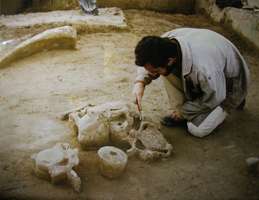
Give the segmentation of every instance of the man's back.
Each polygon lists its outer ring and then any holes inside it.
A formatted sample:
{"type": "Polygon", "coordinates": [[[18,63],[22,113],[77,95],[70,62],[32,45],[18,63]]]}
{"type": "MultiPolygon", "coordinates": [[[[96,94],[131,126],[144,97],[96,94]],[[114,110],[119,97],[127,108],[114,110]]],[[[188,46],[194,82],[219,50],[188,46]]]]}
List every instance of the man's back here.
{"type": "Polygon", "coordinates": [[[243,70],[244,69],[247,79],[249,79],[249,74],[247,65],[244,60],[237,48],[227,39],[221,35],[213,31],[205,29],[187,28],[181,28],[165,33],[162,37],[176,38],[179,42],[182,48],[182,51],[187,51],[192,61],[192,66],[188,67],[196,67],[202,70],[210,71],[217,70],[224,71],[227,77],[234,77],[238,76],[241,66],[243,70]],[[187,48],[188,50],[184,49],[187,48]]]}

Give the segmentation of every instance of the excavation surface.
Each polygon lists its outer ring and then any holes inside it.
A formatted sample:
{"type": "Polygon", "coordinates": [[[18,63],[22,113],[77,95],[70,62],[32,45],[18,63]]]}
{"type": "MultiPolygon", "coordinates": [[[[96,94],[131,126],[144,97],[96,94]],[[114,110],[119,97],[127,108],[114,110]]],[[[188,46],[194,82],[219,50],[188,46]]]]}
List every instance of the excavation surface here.
{"type": "MultiPolygon", "coordinates": [[[[174,15],[143,11],[129,10],[124,12],[130,28],[128,31],[85,34],[79,34],[77,50],[59,50],[45,51],[20,60],[11,64],[5,68],[0,69],[0,160],[0,193],[2,198],[11,199],[73,199],[120,200],[143,199],[147,200],[196,199],[258,199],[259,193],[259,186],[258,179],[247,173],[245,159],[251,156],[258,156],[259,150],[259,78],[258,52],[242,41],[230,31],[209,22],[206,17],[195,15],[174,15]],[[66,122],[59,120],[60,113],[85,104],[97,104],[115,100],[125,100],[132,101],[131,91],[136,71],[134,64],[134,48],[138,40],[145,35],[159,35],[174,28],[183,26],[208,28],[223,34],[238,46],[250,66],[251,74],[251,85],[246,107],[244,111],[233,112],[215,133],[203,139],[198,139],[191,136],[183,128],[162,128],[162,132],[174,147],[175,153],[168,159],[151,163],[146,163],[134,158],[129,159],[127,170],[119,179],[109,180],[101,176],[97,168],[97,160],[96,151],[84,151],[80,149],[80,164],[77,171],[82,181],[82,191],[79,195],[66,185],[54,186],[48,182],[37,178],[34,174],[30,156],[34,153],[53,146],[58,142],[68,142],[73,147],[80,147],[66,122]]],[[[155,80],[146,90],[143,102],[143,114],[157,121],[168,112],[169,103],[161,80],[155,80]]],[[[21,29],[17,30],[0,28],[2,40],[12,39],[30,34],[35,30],[21,29]]]]}

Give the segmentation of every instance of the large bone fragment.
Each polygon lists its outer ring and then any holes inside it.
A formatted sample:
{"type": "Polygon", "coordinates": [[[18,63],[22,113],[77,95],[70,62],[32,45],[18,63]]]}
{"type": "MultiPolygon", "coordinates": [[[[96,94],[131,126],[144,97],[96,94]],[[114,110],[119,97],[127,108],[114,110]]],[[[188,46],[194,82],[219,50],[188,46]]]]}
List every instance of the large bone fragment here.
{"type": "Polygon", "coordinates": [[[6,54],[1,58],[0,59],[0,68],[5,66],[11,62],[31,55],[38,52],[46,50],[61,48],[75,48],[77,35],[76,31],[73,27],[69,26],[66,26],[57,28],[47,30],[32,37],[22,42],[13,49],[6,54]]]}
{"type": "Polygon", "coordinates": [[[121,144],[125,143],[125,139],[128,135],[129,131],[133,125],[133,121],[134,113],[130,107],[132,107],[124,102],[116,101],[118,102],[109,102],[101,105],[95,106],[87,106],[78,111],[73,112],[69,114],[69,119],[72,124],[76,127],[77,135],[79,143],[86,149],[100,147],[107,145],[111,142],[113,142],[117,144],[121,144]]]}
{"type": "Polygon", "coordinates": [[[70,120],[73,120],[76,124],[76,125],[78,132],[78,140],[82,146],[86,148],[97,147],[105,145],[109,143],[109,124],[106,119],[106,118],[101,115],[85,115],[85,116],[81,118],[76,114],[74,113],[70,115],[70,120]]]}
{"type": "Polygon", "coordinates": [[[136,155],[142,160],[146,161],[155,160],[161,158],[166,158],[170,156],[173,150],[173,146],[167,142],[167,141],[162,134],[159,129],[154,123],[148,122],[142,122],[140,128],[137,130],[132,129],[130,132],[128,140],[131,146],[131,148],[127,150],[127,152],[130,156],[132,155],[136,155]]]}
{"type": "Polygon", "coordinates": [[[96,148],[112,144],[116,146],[125,146],[125,144],[130,147],[127,152],[129,156],[136,155],[141,159],[146,161],[155,160],[161,158],[165,158],[170,156],[173,149],[172,145],[167,142],[160,130],[158,125],[152,122],[143,120],[141,123],[139,120],[138,115],[132,105],[121,101],[111,102],[95,106],[87,106],[79,110],[70,112],[69,116],[69,120],[75,129],[79,142],[84,149],[92,148],[96,148]]]}
{"type": "Polygon", "coordinates": [[[81,182],[80,178],[73,169],[73,168],[79,164],[78,151],[77,149],[71,149],[68,143],[59,143],[54,146],[54,147],[41,151],[37,154],[34,154],[32,157],[35,163],[34,170],[36,175],[41,178],[44,179],[49,180],[54,184],[62,182],[68,180],[74,189],[75,191],[79,192],[81,187],[81,182]]]}

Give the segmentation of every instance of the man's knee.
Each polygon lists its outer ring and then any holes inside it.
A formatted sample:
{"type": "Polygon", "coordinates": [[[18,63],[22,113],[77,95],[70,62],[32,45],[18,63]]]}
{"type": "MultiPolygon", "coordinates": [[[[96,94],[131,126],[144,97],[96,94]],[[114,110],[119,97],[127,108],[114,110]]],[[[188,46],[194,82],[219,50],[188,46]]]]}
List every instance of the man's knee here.
{"type": "Polygon", "coordinates": [[[197,126],[192,123],[193,122],[188,122],[187,125],[189,133],[193,135],[194,136],[199,137],[201,138],[206,136],[213,132],[214,129],[223,122],[227,115],[227,113],[219,106],[218,106],[202,121],[200,125],[197,126]]]}
{"type": "Polygon", "coordinates": [[[210,134],[211,133],[210,130],[207,130],[198,126],[195,126],[193,123],[189,122],[187,123],[188,131],[189,133],[194,136],[201,138],[206,136],[210,134]]]}

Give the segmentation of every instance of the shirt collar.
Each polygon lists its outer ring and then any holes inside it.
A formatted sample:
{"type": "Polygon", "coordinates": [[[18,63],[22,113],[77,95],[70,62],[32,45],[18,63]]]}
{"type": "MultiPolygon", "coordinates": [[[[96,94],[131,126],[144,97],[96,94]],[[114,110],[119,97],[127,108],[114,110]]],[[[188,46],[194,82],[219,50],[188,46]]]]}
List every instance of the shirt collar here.
{"type": "Polygon", "coordinates": [[[182,55],[181,57],[182,65],[182,75],[183,77],[190,73],[192,68],[193,61],[192,57],[191,50],[188,44],[185,40],[180,37],[175,37],[171,36],[173,37],[167,37],[171,40],[173,39],[177,40],[180,46],[182,55]]]}
{"type": "Polygon", "coordinates": [[[177,38],[176,38],[180,45],[181,50],[182,54],[182,73],[183,77],[190,73],[191,71],[193,62],[192,57],[191,50],[187,42],[185,41],[180,37],[179,37],[177,38]]]}

